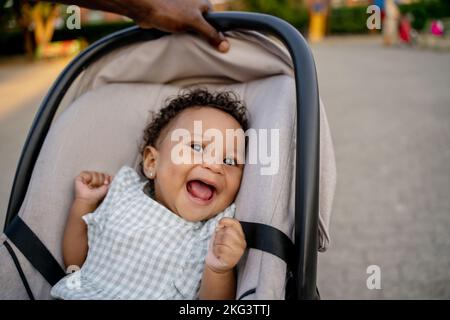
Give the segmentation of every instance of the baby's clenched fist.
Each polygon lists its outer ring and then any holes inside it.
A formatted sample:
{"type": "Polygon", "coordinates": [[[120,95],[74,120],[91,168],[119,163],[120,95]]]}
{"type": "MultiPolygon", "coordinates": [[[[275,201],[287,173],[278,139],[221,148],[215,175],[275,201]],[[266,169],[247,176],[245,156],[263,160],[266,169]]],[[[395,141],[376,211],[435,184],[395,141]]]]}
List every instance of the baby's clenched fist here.
{"type": "Polygon", "coordinates": [[[93,204],[97,204],[104,198],[107,193],[110,184],[112,180],[111,176],[107,174],[93,171],[82,171],[75,179],[75,199],[80,200],[86,201],[93,204]]]}
{"type": "Polygon", "coordinates": [[[222,218],[219,222],[214,235],[210,242],[208,252],[205,263],[213,272],[222,273],[232,270],[236,266],[243,254],[246,248],[246,243],[244,233],[241,225],[237,219],[229,218],[222,218]]]}

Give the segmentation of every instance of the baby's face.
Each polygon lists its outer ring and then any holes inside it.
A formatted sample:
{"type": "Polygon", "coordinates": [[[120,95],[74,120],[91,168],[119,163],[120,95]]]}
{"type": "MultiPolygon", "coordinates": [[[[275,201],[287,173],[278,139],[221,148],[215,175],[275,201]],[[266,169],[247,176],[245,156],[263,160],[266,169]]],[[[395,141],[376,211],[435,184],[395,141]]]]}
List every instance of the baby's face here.
{"type": "Polygon", "coordinates": [[[230,115],[220,110],[209,107],[196,107],[184,110],[173,119],[161,133],[156,148],[148,146],[144,153],[144,171],[148,178],[154,178],[156,200],[181,217],[189,221],[202,221],[214,216],[229,206],[235,198],[240,186],[244,163],[244,133],[239,123],[230,115]],[[149,172],[153,172],[153,177],[150,176],[149,172]],[[201,131],[198,130],[201,122],[201,131]]]}

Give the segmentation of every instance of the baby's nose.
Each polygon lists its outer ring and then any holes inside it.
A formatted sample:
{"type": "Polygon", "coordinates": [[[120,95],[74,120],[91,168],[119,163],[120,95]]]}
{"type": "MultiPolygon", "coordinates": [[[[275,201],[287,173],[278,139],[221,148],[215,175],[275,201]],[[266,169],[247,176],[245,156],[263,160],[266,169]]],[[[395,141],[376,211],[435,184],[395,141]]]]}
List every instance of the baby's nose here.
{"type": "Polygon", "coordinates": [[[218,159],[218,157],[203,157],[202,167],[207,168],[214,172],[219,174],[223,173],[223,162],[218,159]]]}

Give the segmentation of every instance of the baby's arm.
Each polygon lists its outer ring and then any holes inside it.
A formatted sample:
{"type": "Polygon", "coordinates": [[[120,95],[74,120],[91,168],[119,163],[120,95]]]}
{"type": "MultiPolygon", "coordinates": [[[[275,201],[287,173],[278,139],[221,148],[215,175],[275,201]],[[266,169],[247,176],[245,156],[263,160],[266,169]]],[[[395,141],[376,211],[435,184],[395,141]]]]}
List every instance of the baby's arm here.
{"type": "Polygon", "coordinates": [[[88,171],[83,171],[75,178],[75,198],[71,207],[65,229],[63,241],[63,258],[65,266],[75,265],[81,267],[86,258],[88,249],[87,228],[86,224],[81,217],[86,214],[94,211],[105,196],[108,190],[108,187],[112,179],[109,175],[103,173],[88,171]]]}
{"type": "Polygon", "coordinates": [[[199,299],[212,299],[216,300],[225,299],[230,300],[235,299],[236,291],[236,282],[235,267],[242,256],[246,247],[245,237],[241,226],[238,220],[230,218],[222,218],[219,223],[212,243],[210,245],[209,251],[206,258],[204,271],[199,294],[199,299]]]}

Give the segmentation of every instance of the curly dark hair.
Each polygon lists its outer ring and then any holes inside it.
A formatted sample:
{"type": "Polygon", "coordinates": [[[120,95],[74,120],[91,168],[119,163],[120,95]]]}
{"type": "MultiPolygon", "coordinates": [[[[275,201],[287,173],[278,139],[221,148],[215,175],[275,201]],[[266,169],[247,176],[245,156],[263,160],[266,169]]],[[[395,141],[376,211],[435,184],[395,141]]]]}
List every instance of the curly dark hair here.
{"type": "MultiPolygon", "coordinates": [[[[232,116],[241,126],[245,133],[248,128],[248,122],[247,109],[243,101],[241,101],[235,93],[231,91],[227,91],[211,93],[207,89],[199,88],[201,89],[184,90],[174,98],[167,98],[165,105],[159,112],[153,114],[153,119],[144,130],[143,141],[140,148],[141,155],[147,146],[152,146],[156,147],[157,142],[161,132],[177,115],[188,108],[200,106],[216,108],[225,112],[232,116]]],[[[143,169],[143,163],[141,160],[140,167],[142,175],[145,176],[143,169]]]]}

